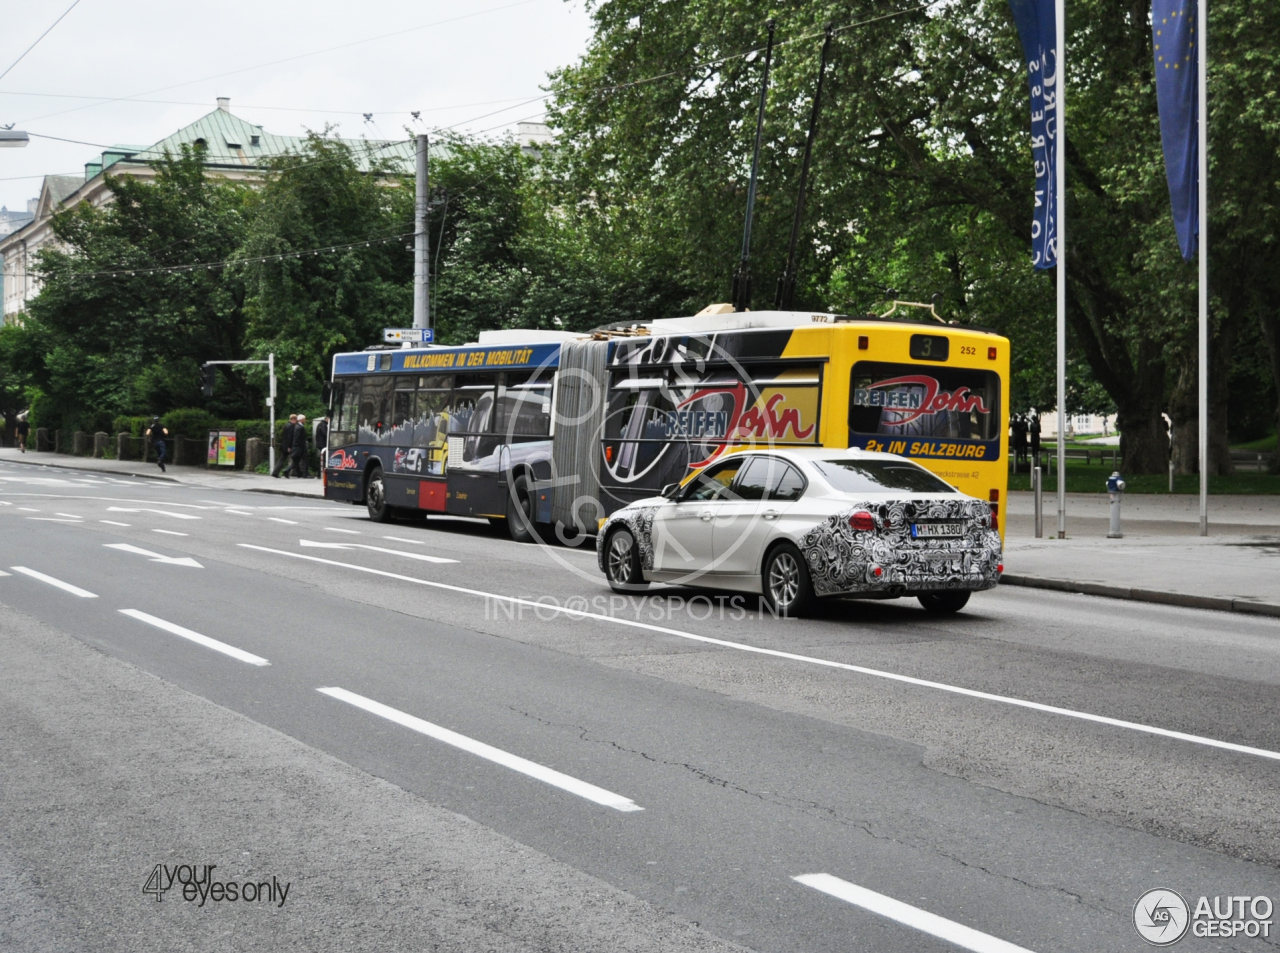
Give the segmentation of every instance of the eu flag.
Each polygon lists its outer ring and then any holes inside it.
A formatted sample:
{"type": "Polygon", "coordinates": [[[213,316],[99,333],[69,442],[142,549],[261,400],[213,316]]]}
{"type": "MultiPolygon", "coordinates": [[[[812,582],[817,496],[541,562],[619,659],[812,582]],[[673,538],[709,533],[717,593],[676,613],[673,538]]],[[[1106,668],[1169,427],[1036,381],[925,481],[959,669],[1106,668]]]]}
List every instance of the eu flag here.
{"type": "Polygon", "coordinates": [[[1197,77],[1198,55],[1195,31],[1197,12],[1195,0],[1152,0],[1152,25],[1157,99],[1164,159],[1176,233],[1183,258],[1189,262],[1195,255],[1198,233],[1198,157],[1197,146],[1198,122],[1197,77]]]}
{"type": "Polygon", "coordinates": [[[1028,71],[1028,81],[1031,97],[1031,142],[1035,173],[1035,204],[1032,226],[1033,265],[1038,269],[1053,268],[1057,262],[1056,137],[1059,129],[1058,114],[1061,65],[1056,62],[1056,18],[1054,0],[1009,0],[1018,31],[1028,71]]]}

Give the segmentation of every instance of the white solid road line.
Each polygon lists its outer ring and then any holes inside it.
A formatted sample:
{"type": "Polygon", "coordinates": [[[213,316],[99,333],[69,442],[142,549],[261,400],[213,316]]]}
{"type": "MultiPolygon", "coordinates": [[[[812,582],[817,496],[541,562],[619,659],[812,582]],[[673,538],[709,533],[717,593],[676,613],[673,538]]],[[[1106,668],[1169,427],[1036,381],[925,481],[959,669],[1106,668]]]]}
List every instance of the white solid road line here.
{"type": "Polygon", "coordinates": [[[38,509],[26,507],[18,507],[19,511],[30,512],[40,512],[40,510],[38,509]]]}
{"type": "Polygon", "coordinates": [[[77,519],[54,518],[38,517],[27,517],[27,519],[37,521],[48,521],[73,524],[84,521],[77,519]]]}
{"type": "Polygon", "coordinates": [[[122,522],[102,519],[98,521],[101,523],[121,527],[129,527],[132,525],[122,522]]]}
{"type": "Polygon", "coordinates": [[[384,536],[383,538],[387,540],[418,545],[426,545],[426,543],[420,540],[415,540],[391,536],[384,536]]]}
{"type": "Polygon", "coordinates": [[[338,687],[324,687],[318,691],[413,730],[601,805],[625,812],[642,811],[641,807],[629,799],[489,745],[338,687]]]}
{"type": "Polygon", "coordinates": [[[10,577],[11,573],[0,571],[0,577],[10,577]]]}
{"type": "Polygon", "coordinates": [[[1029,950],[910,905],[827,874],[810,874],[791,878],[802,884],[976,953],[1032,953],[1029,950]]]}
{"type": "Polygon", "coordinates": [[[298,521],[290,520],[282,518],[276,517],[267,517],[268,520],[273,521],[284,524],[291,525],[298,525],[298,521]]]}
{"type": "Polygon", "coordinates": [[[208,648],[255,666],[265,666],[270,665],[268,660],[220,641],[134,609],[121,609],[121,613],[208,648]]]}
{"type": "Polygon", "coordinates": [[[70,514],[58,512],[54,514],[57,516],[65,517],[76,520],[83,520],[83,517],[79,516],[75,514],[70,514]]]}
{"type": "Polygon", "coordinates": [[[360,531],[340,528],[324,527],[323,529],[326,531],[341,533],[360,535],[360,531]]]}
{"type": "Polygon", "coordinates": [[[396,555],[415,560],[439,564],[457,564],[459,560],[443,557],[395,550],[368,544],[336,542],[320,542],[303,539],[298,542],[301,547],[325,548],[330,549],[348,549],[357,548],[387,554],[396,555]]]}
{"type": "Polygon", "coordinates": [[[182,537],[188,537],[190,534],[182,532],[163,529],[156,528],[151,531],[159,534],[172,535],[182,537]]]}
{"type": "Polygon", "coordinates": [[[723,640],[641,622],[418,578],[314,556],[241,543],[237,546],[400,580],[411,583],[529,607],[542,612],[565,615],[577,619],[589,619],[663,634],[740,651],[832,668],[1032,710],[1120,728],[1258,757],[1280,761],[1280,751],[1273,751],[1040,703],[1014,697],[995,694],[840,662],[723,640]]]}
{"type": "Polygon", "coordinates": [[[151,561],[160,563],[185,566],[193,568],[204,568],[201,564],[191,557],[168,557],[161,554],[125,543],[117,543],[113,544],[104,544],[105,547],[148,557],[151,561]]]}
{"type": "Polygon", "coordinates": [[[40,572],[21,566],[12,566],[12,570],[56,587],[82,598],[99,598],[96,594],[80,588],[40,572]]]}

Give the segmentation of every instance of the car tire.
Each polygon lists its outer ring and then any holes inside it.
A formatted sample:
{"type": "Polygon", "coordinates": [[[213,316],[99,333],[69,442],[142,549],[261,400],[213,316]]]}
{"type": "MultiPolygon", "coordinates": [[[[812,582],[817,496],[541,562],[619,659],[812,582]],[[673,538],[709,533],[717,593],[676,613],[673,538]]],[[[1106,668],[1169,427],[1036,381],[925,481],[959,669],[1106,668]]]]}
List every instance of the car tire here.
{"type": "Polygon", "coordinates": [[[804,557],[792,543],[783,543],[771,551],[766,559],[762,575],[762,590],[765,600],[776,616],[793,617],[802,615],[812,607],[814,596],[810,575],[804,557]]]}
{"type": "Polygon", "coordinates": [[[390,522],[393,518],[393,508],[387,504],[385,484],[382,467],[375,464],[370,470],[366,483],[365,500],[369,517],[372,521],[382,523],[390,522]]]}
{"type": "Polygon", "coordinates": [[[963,609],[969,600],[971,592],[954,590],[949,591],[920,594],[917,598],[926,612],[936,615],[947,615],[956,613],[963,609]]]}
{"type": "Polygon", "coordinates": [[[643,580],[640,564],[639,547],[631,531],[625,528],[619,528],[610,534],[605,544],[604,555],[605,573],[610,586],[615,592],[628,593],[647,587],[648,583],[643,580]]]}
{"type": "Polygon", "coordinates": [[[507,497],[507,513],[506,520],[508,533],[513,541],[524,543],[534,541],[533,502],[533,495],[529,488],[527,476],[521,475],[512,479],[507,497]]]}

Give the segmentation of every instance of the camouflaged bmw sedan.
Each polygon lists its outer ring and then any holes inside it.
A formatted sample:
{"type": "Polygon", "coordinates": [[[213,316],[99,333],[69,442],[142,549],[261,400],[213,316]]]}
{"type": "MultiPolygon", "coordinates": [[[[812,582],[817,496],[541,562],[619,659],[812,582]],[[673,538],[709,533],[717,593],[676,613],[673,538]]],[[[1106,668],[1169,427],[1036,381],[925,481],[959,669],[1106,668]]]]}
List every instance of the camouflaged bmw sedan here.
{"type": "Polygon", "coordinates": [[[972,592],[996,587],[1003,569],[1001,537],[994,528],[990,503],[965,495],[906,457],[856,450],[803,449],[746,450],[725,456],[658,496],[634,502],[611,515],[597,534],[598,563],[614,590],[631,593],[653,581],[762,594],[775,614],[800,615],[819,598],[845,596],[868,598],[916,597],[930,613],[954,613],[965,606],[972,592]]]}

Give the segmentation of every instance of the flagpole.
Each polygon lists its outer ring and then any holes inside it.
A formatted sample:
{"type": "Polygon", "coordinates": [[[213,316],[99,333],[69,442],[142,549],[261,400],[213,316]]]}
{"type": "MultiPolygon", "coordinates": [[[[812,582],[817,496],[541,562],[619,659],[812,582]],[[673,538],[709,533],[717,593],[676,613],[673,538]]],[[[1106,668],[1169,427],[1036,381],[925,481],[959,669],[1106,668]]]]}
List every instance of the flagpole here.
{"type": "Polygon", "coordinates": [[[1056,33],[1055,68],[1057,83],[1055,154],[1055,190],[1057,290],[1057,391],[1058,419],[1057,435],[1058,499],[1058,539],[1066,539],[1066,484],[1065,461],[1066,399],[1065,377],[1066,373],[1066,300],[1067,282],[1066,259],[1066,134],[1065,111],[1065,0],[1055,0],[1056,33]]]}
{"type": "Polygon", "coordinates": [[[1196,29],[1199,45],[1197,58],[1198,164],[1198,243],[1199,261],[1198,292],[1198,352],[1199,453],[1200,475],[1199,488],[1200,536],[1208,536],[1208,486],[1209,464],[1208,407],[1209,394],[1208,385],[1209,342],[1208,325],[1208,163],[1207,152],[1208,138],[1207,77],[1207,0],[1198,0],[1196,29]]]}

